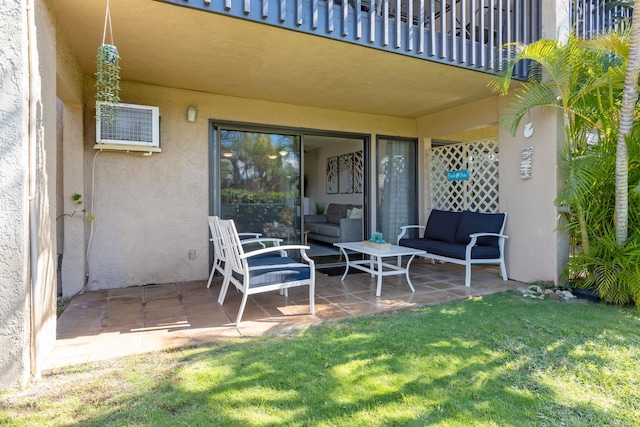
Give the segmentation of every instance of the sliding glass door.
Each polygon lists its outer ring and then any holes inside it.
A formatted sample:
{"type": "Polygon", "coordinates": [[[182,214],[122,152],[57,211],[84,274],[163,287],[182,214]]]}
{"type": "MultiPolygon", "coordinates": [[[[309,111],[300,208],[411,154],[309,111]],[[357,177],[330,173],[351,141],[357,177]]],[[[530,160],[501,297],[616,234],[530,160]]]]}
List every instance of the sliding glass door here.
{"type": "Polygon", "coordinates": [[[377,141],[377,168],[378,184],[377,197],[378,202],[377,211],[377,231],[383,232],[383,238],[387,241],[395,244],[401,226],[417,224],[418,217],[417,170],[417,141],[413,139],[404,139],[378,136],[377,141]]]}
{"type": "Polygon", "coordinates": [[[214,127],[215,136],[211,162],[214,168],[212,181],[215,187],[211,211],[225,219],[233,219],[239,232],[253,232],[262,233],[263,237],[278,237],[290,244],[301,242],[301,149],[300,136],[251,130],[240,127],[214,127]]]}

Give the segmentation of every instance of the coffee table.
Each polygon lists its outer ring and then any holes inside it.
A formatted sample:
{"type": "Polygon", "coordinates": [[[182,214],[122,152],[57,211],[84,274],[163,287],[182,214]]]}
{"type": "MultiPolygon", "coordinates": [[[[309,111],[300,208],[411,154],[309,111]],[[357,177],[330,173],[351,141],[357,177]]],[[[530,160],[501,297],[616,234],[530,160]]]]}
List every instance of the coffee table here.
{"type": "Polygon", "coordinates": [[[343,242],[334,244],[337,248],[338,246],[345,257],[346,263],[346,268],[341,280],[344,280],[350,267],[352,267],[371,274],[372,277],[377,276],[377,282],[376,297],[381,296],[382,276],[399,275],[404,274],[412,291],[415,292],[409,276],[409,268],[412,261],[416,255],[423,255],[427,252],[421,250],[393,245],[388,249],[380,250],[365,246],[363,242],[343,242]],[[369,255],[371,258],[364,260],[349,260],[349,251],[369,255]],[[383,258],[388,258],[392,257],[396,258],[396,264],[383,262],[383,258]],[[400,261],[402,256],[411,256],[403,268],[400,261]]]}

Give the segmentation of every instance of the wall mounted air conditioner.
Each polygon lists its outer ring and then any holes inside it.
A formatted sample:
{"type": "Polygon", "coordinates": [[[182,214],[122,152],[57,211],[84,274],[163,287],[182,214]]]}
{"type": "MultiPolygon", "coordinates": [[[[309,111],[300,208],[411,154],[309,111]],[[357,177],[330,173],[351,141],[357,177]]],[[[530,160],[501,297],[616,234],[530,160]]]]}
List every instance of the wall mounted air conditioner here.
{"type": "Polygon", "coordinates": [[[117,104],[98,102],[96,106],[96,142],[95,149],[133,151],[160,152],[159,107],[119,103],[117,104]]]}

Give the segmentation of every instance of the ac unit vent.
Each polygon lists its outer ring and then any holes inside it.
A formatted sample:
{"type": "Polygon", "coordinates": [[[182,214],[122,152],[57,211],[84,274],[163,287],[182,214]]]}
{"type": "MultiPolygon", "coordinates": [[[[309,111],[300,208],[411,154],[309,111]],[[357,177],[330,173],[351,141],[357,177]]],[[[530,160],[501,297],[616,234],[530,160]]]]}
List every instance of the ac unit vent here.
{"type": "Polygon", "coordinates": [[[160,147],[159,126],[159,107],[129,104],[115,104],[99,102],[96,105],[96,141],[98,145],[94,148],[100,148],[100,144],[108,144],[110,149],[118,149],[118,145],[123,145],[122,150],[130,150],[131,146],[154,147],[160,147]]]}

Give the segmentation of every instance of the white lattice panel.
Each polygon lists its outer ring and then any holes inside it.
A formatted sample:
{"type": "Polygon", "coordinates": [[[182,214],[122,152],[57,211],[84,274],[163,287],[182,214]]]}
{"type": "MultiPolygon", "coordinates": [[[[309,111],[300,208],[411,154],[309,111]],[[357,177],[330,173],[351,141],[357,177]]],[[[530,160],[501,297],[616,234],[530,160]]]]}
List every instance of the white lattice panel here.
{"type": "Polygon", "coordinates": [[[451,145],[433,148],[431,152],[431,180],[432,208],[451,211],[469,210],[479,212],[497,212],[499,207],[499,181],[498,177],[499,153],[497,140],[484,140],[471,143],[451,145]],[[449,181],[446,172],[468,170],[470,175],[468,180],[449,181]]]}

